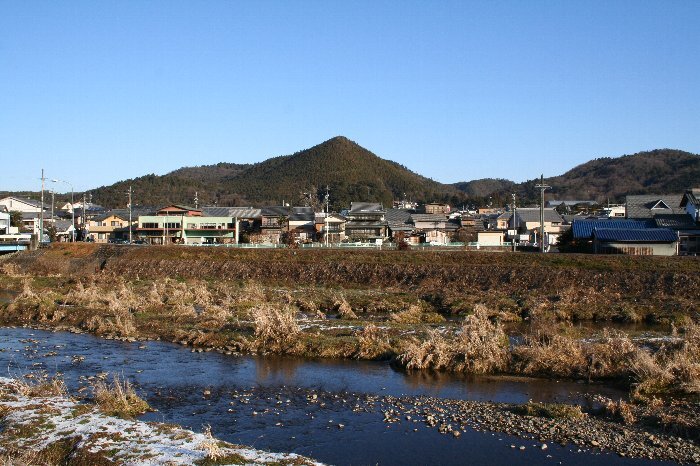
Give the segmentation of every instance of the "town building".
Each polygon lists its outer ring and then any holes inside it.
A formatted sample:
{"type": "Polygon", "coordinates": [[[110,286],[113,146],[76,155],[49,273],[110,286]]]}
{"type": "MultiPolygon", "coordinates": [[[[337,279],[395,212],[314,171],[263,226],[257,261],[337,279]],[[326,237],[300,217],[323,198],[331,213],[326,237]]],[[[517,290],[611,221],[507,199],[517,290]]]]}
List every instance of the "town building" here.
{"type": "MultiPolygon", "coordinates": [[[[24,213],[37,213],[41,212],[41,202],[39,201],[27,198],[21,198],[13,196],[11,196],[0,199],[0,206],[4,206],[8,212],[17,211],[24,213]]],[[[47,203],[43,209],[45,210],[50,207],[47,203]]]]}
{"type": "Polygon", "coordinates": [[[347,222],[345,226],[346,236],[352,240],[357,241],[375,241],[380,242],[387,239],[387,231],[388,225],[385,217],[386,212],[382,205],[378,203],[356,202],[352,202],[350,210],[347,213],[347,222]]]}
{"type": "Polygon", "coordinates": [[[600,254],[656,255],[672,256],[677,254],[679,241],[677,233],[671,230],[659,228],[643,229],[606,229],[602,228],[593,230],[594,253],[600,254]]]}

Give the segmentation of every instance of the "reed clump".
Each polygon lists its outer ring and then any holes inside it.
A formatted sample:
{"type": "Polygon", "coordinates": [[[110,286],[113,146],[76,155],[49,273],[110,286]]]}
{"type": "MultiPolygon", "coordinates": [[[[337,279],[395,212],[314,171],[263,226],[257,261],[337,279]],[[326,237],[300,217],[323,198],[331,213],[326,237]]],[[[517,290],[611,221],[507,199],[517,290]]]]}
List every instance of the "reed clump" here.
{"type": "Polygon", "coordinates": [[[351,306],[345,298],[343,296],[334,302],[333,306],[337,312],[339,317],[342,319],[351,320],[357,320],[358,317],[353,310],[351,306]]]}
{"type": "Polygon", "coordinates": [[[148,403],[137,394],[127,379],[122,381],[116,374],[111,384],[107,384],[105,381],[101,380],[96,381],[93,386],[93,393],[95,402],[99,410],[109,415],[125,418],[131,418],[144,413],[150,409],[148,403]]]}
{"type": "Polygon", "coordinates": [[[254,323],[255,331],[255,344],[259,350],[263,351],[280,352],[284,352],[291,347],[301,330],[295,318],[294,311],[290,306],[278,307],[267,304],[263,304],[251,309],[250,313],[254,323]]]}
{"type": "Polygon", "coordinates": [[[18,394],[27,397],[50,397],[67,396],[68,391],[64,381],[61,377],[56,376],[52,377],[42,377],[35,379],[28,380],[16,378],[11,385],[12,389],[18,394]]]}
{"type": "Polygon", "coordinates": [[[380,328],[373,324],[368,324],[357,334],[357,344],[358,348],[356,353],[356,357],[362,359],[377,359],[385,357],[391,354],[392,350],[386,330],[380,328]]]}
{"type": "Polygon", "coordinates": [[[472,373],[491,373],[506,370],[509,360],[508,339],[502,327],[490,321],[487,309],[483,306],[477,306],[474,313],[466,318],[464,323],[455,337],[447,337],[436,330],[428,330],[427,337],[424,341],[413,340],[409,343],[406,349],[396,360],[407,369],[418,369],[445,370],[472,373]]]}
{"type": "Polygon", "coordinates": [[[420,306],[416,305],[410,305],[408,308],[398,312],[390,315],[390,319],[392,322],[404,324],[417,324],[422,322],[423,311],[420,306]]]}

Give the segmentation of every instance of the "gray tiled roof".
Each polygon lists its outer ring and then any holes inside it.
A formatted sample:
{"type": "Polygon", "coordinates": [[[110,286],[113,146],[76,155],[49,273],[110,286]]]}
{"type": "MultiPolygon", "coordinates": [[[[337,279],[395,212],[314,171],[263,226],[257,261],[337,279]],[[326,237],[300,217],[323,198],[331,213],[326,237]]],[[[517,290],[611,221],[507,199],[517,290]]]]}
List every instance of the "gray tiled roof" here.
{"type": "MultiPolygon", "coordinates": [[[[0,199],[1,200],[7,199],[11,199],[25,203],[38,208],[41,208],[41,202],[37,200],[27,198],[23,198],[14,196],[10,196],[0,199]]],[[[50,203],[45,202],[44,204],[44,208],[50,208],[50,203]]]]}
{"type": "MultiPolygon", "coordinates": [[[[516,223],[525,222],[538,222],[540,219],[540,208],[516,208],[516,223]]],[[[555,209],[545,208],[544,211],[544,221],[553,223],[556,222],[563,223],[563,219],[559,213],[557,213],[555,209]]]]}
{"type": "Polygon", "coordinates": [[[697,206],[700,206],[700,188],[695,188],[687,191],[684,195],[680,204],[683,208],[689,202],[697,206]]]}
{"type": "Polygon", "coordinates": [[[651,218],[658,214],[678,214],[686,212],[680,205],[684,194],[666,194],[662,195],[631,195],[626,197],[626,218],[651,218]]]}
{"type": "Polygon", "coordinates": [[[695,226],[695,222],[689,214],[685,213],[686,214],[659,214],[654,216],[654,221],[657,227],[664,227],[668,228],[677,229],[691,228],[695,226]]]}
{"type": "Polygon", "coordinates": [[[203,207],[202,212],[203,216],[214,217],[224,217],[252,219],[261,217],[261,209],[250,207],[203,207]]]}
{"type": "Polygon", "coordinates": [[[313,207],[293,207],[291,212],[289,216],[289,221],[306,221],[313,222],[315,219],[315,213],[313,207]]]}
{"type": "Polygon", "coordinates": [[[411,214],[411,220],[414,222],[447,222],[447,216],[443,214],[411,214]]]}
{"type": "Polygon", "coordinates": [[[351,214],[356,213],[383,213],[384,211],[383,205],[379,203],[357,202],[351,202],[351,207],[350,212],[351,214]]]}
{"type": "Polygon", "coordinates": [[[289,216],[291,209],[287,206],[270,206],[261,208],[261,215],[264,216],[276,217],[283,216],[289,216]]]}
{"type": "Polygon", "coordinates": [[[409,222],[412,214],[408,211],[403,209],[398,209],[390,208],[386,210],[385,217],[387,221],[395,223],[404,223],[409,222]]]}
{"type": "Polygon", "coordinates": [[[548,207],[555,207],[559,206],[563,204],[566,206],[574,206],[578,204],[593,205],[598,204],[592,200],[548,200],[545,205],[548,207]]]}
{"type": "MultiPolygon", "coordinates": [[[[68,231],[71,225],[71,221],[65,220],[55,220],[53,223],[56,228],[57,232],[61,233],[64,232],[68,231]]],[[[48,222],[45,226],[47,227],[49,226],[48,222]]]]}

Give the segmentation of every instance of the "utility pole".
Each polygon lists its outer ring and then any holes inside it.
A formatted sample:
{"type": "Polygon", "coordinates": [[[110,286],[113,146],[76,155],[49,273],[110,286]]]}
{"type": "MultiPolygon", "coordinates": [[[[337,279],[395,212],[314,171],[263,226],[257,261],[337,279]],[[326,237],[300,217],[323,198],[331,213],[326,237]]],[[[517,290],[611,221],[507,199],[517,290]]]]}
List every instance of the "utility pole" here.
{"type": "Polygon", "coordinates": [[[517,229],[515,225],[516,217],[516,194],[512,192],[512,226],[514,233],[514,235],[512,239],[513,245],[513,252],[517,251],[516,250],[516,241],[518,233],[517,234],[517,229]]]}
{"type": "Polygon", "coordinates": [[[39,222],[39,245],[41,245],[43,241],[44,221],[44,185],[45,181],[44,170],[42,167],[41,174],[41,208],[39,222]]]}
{"type": "Polygon", "coordinates": [[[545,239],[544,224],[544,191],[552,186],[544,185],[543,174],[541,176],[540,183],[535,186],[536,188],[540,189],[541,193],[540,212],[540,250],[543,254],[545,252],[544,239],[545,239]]]}
{"type": "Polygon", "coordinates": [[[127,193],[128,197],[129,220],[129,242],[131,245],[132,241],[132,188],[130,185],[127,193]]]}
{"type": "MultiPolygon", "coordinates": [[[[87,221],[86,200],[86,194],[84,191],[83,195],[82,210],[82,217],[83,231],[87,231],[87,221]]],[[[83,237],[83,241],[87,240],[86,239],[84,235],[83,237]]]]}
{"type": "Polygon", "coordinates": [[[198,209],[198,193],[196,190],[194,198],[194,205],[195,209],[198,209]]]}
{"type": "Polygon", "coordinates": [[[51,221],[55,226],[54,213],[55,197],[55,192],[52,188],[51,193],[51,221]]]}
{"type": "Polygon", "coordinates": [[[325,199],[326,209],[326,214],[324,218],[324,225],[325,233],[324,235],[326,248],[329,244],[328,217],[329,213],[329,187],[327,184],[326,189],[325,199]]]}

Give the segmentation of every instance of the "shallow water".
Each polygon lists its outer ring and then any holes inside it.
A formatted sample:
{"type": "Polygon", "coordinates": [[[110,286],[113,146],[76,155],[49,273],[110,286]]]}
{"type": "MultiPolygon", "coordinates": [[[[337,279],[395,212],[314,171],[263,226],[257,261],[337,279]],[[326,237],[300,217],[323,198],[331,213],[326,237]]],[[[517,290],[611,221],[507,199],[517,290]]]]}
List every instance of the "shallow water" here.
{"type": "Polygon", "coordinates": [[[623,397],[624,393],[613,388],[565,381],[555,382],[532,379],[498,378],[469,378],[446,375],[409,375],[393,370],[387,363],[356,361],[314,361],[280,357],[229,356],[216,353],[193,353],[188,348],[164,342],[127,343],[100,339],[93,336],[15,328],[0,328],[0,365],[7,368],[8,375],[19,376],[32,371],[62,372],[70,390],[89,392],[85,378],[101,372],[117,373],[132,381],[158,411],[144,416],[145,420],[173,422],[198,430],[208,423],[216,436],[229,441],[274,451],[290,451],[310,456],[322,461],[338,465],[393,464],[435,464],[446,465],[469,464],[568,464],[644,464],[650,461],[624,459],[612,454],[586,451],[578,453],[575,446],[550,445],[547,450],[539,450],[537,442],[499,434],[469,430],[458,438],[441,434],[421,423],[384,424],[382,413],[375,409],[364,410],[368,404],[361,402],[374,395],[427,395],[447,398],[512,402],[537,401],[583,401],[582,393],[600,393],[614,398],[623,397]],[[315,394],[318,400],[308,402],[315,394]]]}

